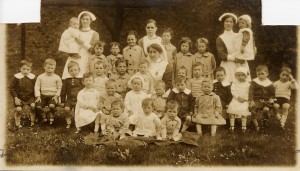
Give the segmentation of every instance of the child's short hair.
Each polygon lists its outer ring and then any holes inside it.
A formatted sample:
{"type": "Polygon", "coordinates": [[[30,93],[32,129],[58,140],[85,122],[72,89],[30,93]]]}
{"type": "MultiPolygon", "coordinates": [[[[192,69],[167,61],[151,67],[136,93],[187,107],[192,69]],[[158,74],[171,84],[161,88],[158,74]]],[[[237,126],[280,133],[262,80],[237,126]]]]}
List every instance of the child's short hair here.
{"type": "Polygon", "coordinates": [[[157,24],[156,20],[152,19],[148,19],[146,22],[146,25],[150,23],[153,23],[157,28],[157,24]]]}
{"type": "Polygon", "coordinates": [[[209,84],[212,88],[213,84],[213,81],[212,80],[207,78],[203,78],[201,85],[203,86],[204,83],[209,83],[209,84]]]}
{"type": "Polygon", "coordinates": [[[91,51],[91,54],[95,54],[95,49],[94,51],[95,47],[99,46],[97,47],[103,47],[104,49],[105,43],[106,42],[99,40],[97,41],[96,41],[91,51]]]}
{"type": "Polygon", "coordinates": [[[180,46],[184,43],[188,43],[189,45],[189,50],[191,48],[192,44],[192,42],[190,38],[188,37],[182,37],[182,39],[180,41],[180,46]]]}
{"type": "Polygon", "coordinates": [[[180,75],[176,77],[175,81],[176,85],[178,83],[185,82],[186,84],[186,77],[180,75]]]}
{"type": "Polygon", "coordinates": [[[166,86],[164,81],[162,80],[158,80],[156,84],[155,83],[155,88],[157,88],[159,86],[163,86],[165,90],[165,86],[166,86]]]}
{"type": "Polygon", "coordinates": [[[83,81],[85,80],[83,79],[90,78],[92,77],[93,79],[93,73],[92,72],[88,72],[84,74],[82,80],[83,81]]]}
{"type": "Polygon", "coordinates": [[[77,21],[79,22],[79,19],[76,17],[72,17],[69,21],[69,26],[70,26],[72,22],[77,21]]]}
{"type": "Polygon", "coordinates": [[[282,72],[286,72],[290,74],[291,74],[292,71],[290,67],[286,66],[283,66],[280,71],[280,75],[282,72]]]}
{"type": "Polygon", "coordinates": [[[119,67],[117,66],[121,63],[125,63],[127,68],[128,66],[128,61],[120,58],[116,60],[118,61],[115,62],[115,67],[119,67]]]}
{"type": "Polygon", "coordinates": [[[26,59],[22,59],[19,64],[19,68],[23,67],[25,64],[26,66],[31,68],[33,63],[32,62],[30,58],[24,58],[26,59]]]}
{"type": "Polygon", "coordinates": [[[134,30],[129,30],[126,34],[126,38],[130,35],[134,35],[138,41],[139,37],[138,33],[134,30]]]}
{"type": "Polygon", "coordinates": [[[185,66],[181,66],[181,68],[180,66],[177,72],[178,74],[179,70],[185,70],[186,75],[187,77],[187,72],[188,72],[187,68],[185,66]]]}
{"type": "Polygon", "coordinates": [[[198,38],[195,44],[196,48],[198,45],[198,44],[203,43],[205,44],[207,48],[206,49],[207,52],[209,47],[209,43],[208,39],[204,38],[198,38]]]}
{"type": "Polygon", "coordinates": [[[109,46],[110,50],[113,46],[118,46],[118,47],[121,51],[121,47],[120,43],[116,42],[111,42],[109,46]]]}
{"type": "Polygon", "coordinates": [[[177,101],[173,100],[169,100],[171,101],[168,101],[165,107],[165,111],[169,110],[167,109],[172,109],[177,108],[178,110],[179,105],[177,101]]]}
{"type": "Polygon", "coordinates": [[[167,27],[168,28],[164,28],[162,31],[162,35],[164,33],[170,33],[171,37],[173,37],[173,30],[171,28],[167,27]]]}
{"type": "Polygon", "coordinates": [[[152,98],[145,98],[142,102],[142,106],[152,105],[150,106],[154,107],[154,102],[152,98]]]}
{"type": "Polygon", "coordinates": [[[110,85],[116,86],[114,87],[117,88],[116,81],[114,79],[110,79],[105,82],[105,87],[108,87],[110,85]]]}
{"type": "Polygon", "coordinates": [[[256,72],[263,71],[265,71],[268,75],[269,71],[268,73],[268,67],[265,65],[258,65],[256,68],[256,72]]]}
{"type": "Polygon", "coordinates": [[[149,52],[149,49],[152,48],[156,50],[161,54],[163,51],[162,47],[158,44],[156,43],[151,44],[149,47],[148,45],[147,52],[149,52]]]}
{"type": "Polygon", "coordinates": [[[111,104],[111,108],[113,106],[115,106],[117,105],[121,107],[121,109],[124,109],[125,105],[124,107],[124,102],[122,100],[118,99],[114,100],[111,104]]]}
{"type": "Polygon", "coordinates": [[[226,75],[226,71],[224,67],[220,66],[216,68],[215,73],[220,72],[224,72],[225,76],[226,75]]]}
{"type": "Polygon", "coordinates": [[[203,70],[203,64],[200,62],[196,62],[192,67],[193,69],[199,66],[200,66],[201,70],[203,70]]]}
{"type": "Polygon", "coordinates": [[[94,68],[96,65],[101,65],[102,64],[104,69],[106,69],[107,65],[108,64],[101,62],[103,61],[98,61],[94,64],[94,68]]]}
{"type": "Polygon", "coordinates": [[[67,66],[68,70],[73,67],[76,66],[79,68],[80,71],[80,67],[78,63],[74,61],[70,61],[67,66]]]}
{"type": "Polygon", "coordinates": [[[141,60],[139,66],[141,66],[143,64],[147,64],[148,68],[150,65],[150,64],[148,60],[144,59],[145,60],[141,60]]]}
{"type": "Polygon", "coordinates": [[[44,63],[44,66],[49,65],[56,65],[56,63],[55,59],[51,58],[47,58],[44,63]]]}

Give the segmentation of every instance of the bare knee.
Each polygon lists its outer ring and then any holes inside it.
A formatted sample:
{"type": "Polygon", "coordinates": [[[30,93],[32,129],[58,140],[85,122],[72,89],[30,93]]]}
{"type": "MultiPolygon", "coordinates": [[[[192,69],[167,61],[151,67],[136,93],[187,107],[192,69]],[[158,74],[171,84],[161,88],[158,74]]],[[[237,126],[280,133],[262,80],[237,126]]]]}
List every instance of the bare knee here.
{"type": "Polygon", "coordinates": [[[20,107],[16,107],[16,111],[17,113],[21,113],[22,111],[22,107],[18,106],[20,107]]]}
{"type": "Polygon", "coordinates": [[[285,102],[282,106],[283,111],[284,110],[288,110],[290,108],[290,104],[286,103],[285,102]]]}
{"type": "Polygon", "coordinates": [[[275,110],[279,109],[280,105],[276,103],[273,105],[273,106],[275,110]]]}
{"type": "Polygon", "coordinates": [[[269,108],[268,107],[264,107],[263,110],[264,113],[269,112],[269,108]]]}
{"type": "Polygon", "coordinates": [[[49,104],[49,108],[51,109],[55,109],[55,105],[53,104],[49,104]]]}
{"type": "Polygon", "coordinates": [[[65,112],[70,112],[71,111],[70,107],[66,107],[64,108],[65,112]]]}
{"type": "Polygon", "coordinates": [[[35,105],[36,104],[32,103],[31,102],[30,107],[32,110],[35,109],[35,105]]]}

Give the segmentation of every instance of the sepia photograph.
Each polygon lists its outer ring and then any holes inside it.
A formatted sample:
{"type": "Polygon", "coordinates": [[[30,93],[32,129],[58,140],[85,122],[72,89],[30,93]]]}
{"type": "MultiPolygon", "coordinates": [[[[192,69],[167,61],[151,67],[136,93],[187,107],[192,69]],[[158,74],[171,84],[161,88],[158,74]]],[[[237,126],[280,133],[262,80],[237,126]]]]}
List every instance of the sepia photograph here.
{"type": "Polygon", "coordinates": [[[299,86],[297,71],[297,26],[266,26],[262,24],[262,0],[41,0],[41,23],[27,23],[5,24],[5,92],[1,95],[5,102],[4,134],[1,138],[4,143],[4,149],[0,149],[0,156],[6,168],[27,169],[44,166],[71,167],[75,169],[82,167],[118,167],[122,168],[137,167],[192,167],[196,169],[203,167],[271,167],[294,170],[298,162],[297,137],[297,93],[299,86]]]}

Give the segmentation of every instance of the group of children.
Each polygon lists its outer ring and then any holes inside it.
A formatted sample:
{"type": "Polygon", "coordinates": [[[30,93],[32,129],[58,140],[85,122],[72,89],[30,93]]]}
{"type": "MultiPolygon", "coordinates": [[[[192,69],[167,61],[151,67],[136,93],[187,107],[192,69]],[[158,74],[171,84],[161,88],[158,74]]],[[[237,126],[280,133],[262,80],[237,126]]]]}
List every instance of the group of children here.
{"type": "MultiPolygon", "coordinates": [[[[171,44],[172,30],[168,28],[163,31],[161,44],[166,52],[168,64],[162,80],[155,80],[149,72],[149,59],[141,46],[137,45],[138,37],[136,31],[129,31],[127,35],[128,46],[124,48],[121,55],[120,43],[114,42],[110,44],[111,55],[105,57],[103,54],[105,43],[98,40],[91,49],[91,55],[88,60],[87,67],[83,69],[80,63],[72,61],[67,64],[67,76],[62,79],[54,73],[57,62],[51,58],[46,59],[44,63],[45,72],[37,77],[31,73],[32,63],[30,59],[23,59],[20,63],[19,68],[20,72],[14,75],[10,88],[10,92],[14,99],[14,104],[16,108],[15,123],[18,128],[22,128],[20,121],[23,110],[29,106],[31,110],[31,126],[34,126],[36,119],[36,112],[40,114],[44,123],[53,124],[56,107],[59,103],[63,107],[68,130],[71,126],[73,114],[75,122],[76,133],[80,132],[82,127],[91,123],[95,123],[94,132],[98,133],[100,129],[103,135],[108,135],[115,139],[122,139],[128,136],[156,137],[158,139],[171,139],[175,141],[181,140],[182,132],[186,131],[191,125],[195,125],[198,133],[202,134],[202,125],[210,125],[212,137],[216,135],[217,126],[227,124],[225,119],[229,119],[230,131],[234,131],[236,118],[241,118],[243,132],[247,127],[247,117],[251,116],[255,129],[259,131],[260,125],[258,121],[262,119],[267,121],[270,108],[274,108],[275,114],[283,129],[287,118],[290,104],[291,89],[296,89],[298,85],[292,76],[290,67],[282,67],[279,80],[273,83],[268,79],[268,68],[264,65],[257,65],[256,70],[256,78],[249,82],[249,71],[243,66],[238,67],[235,72],[235,81],[231,82],[226,81],[226,72],[224,68],[216,66],[214,55],[208,51],[209,41],[205,38],[200,38],[196,40],[197,53],[193,55],[190,52],[192,41],[185,36],[180,42],[180,52],[171,44]],[[87,72],[81,74],[82,69],[87,72]],[[278,112],[281,107],[283,112],[278,112]]],[[[70,57],[79,58],[75,53],[69,53],[70,57]]],[[[241,53],[245,53],[245,47],[241,47],[241,53]]],[[[70,22],[78,22],[73,17],[70,22]]],[[[70,36],[77,38],[75,33],[70,36]]],[[[244,42],[243,46],[248,44],[244,42]]]]}

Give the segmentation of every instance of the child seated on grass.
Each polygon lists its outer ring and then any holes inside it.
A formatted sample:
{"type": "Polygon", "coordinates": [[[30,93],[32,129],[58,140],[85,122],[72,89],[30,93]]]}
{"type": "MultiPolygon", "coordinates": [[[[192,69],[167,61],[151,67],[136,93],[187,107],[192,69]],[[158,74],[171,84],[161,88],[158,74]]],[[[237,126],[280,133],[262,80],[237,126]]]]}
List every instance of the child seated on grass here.
{"type": "Polygon", "coordinates": [[[113,140],[121,139],[125,138],[126,134],[128,135],[132,135],[132,133],[129,129],[129,121],[128,117],[124,112],[124,103],[122,100],[118,99],[111,103],[111,112],[104,123],[101,123],[101,126],[103,135],[107,135],[110,138],[115,139],[113,140]]]}
{"type": "Polygon", "coordinates": [[[84,87],[82,83],[82,79],[81,77],[77,77],[79,76],[79,72],[80,70],[79,65],[77,62],[71,61],[68,65],[68,71],[71,77],[64,80],[63,79],[63,84],[61,94],[61,105],[64,106],[64,111],[65,117],[67,124],[66,128],[69,129],[71,125],[72,121],[71,119],[72,117],[71,111],[74,109],[75,109],[75,104],[76,106],[78,92],[84,87]]]}
{"type": "Polygon", "coordinates": [[[60,95],[62,87],[62,81],[60,77],[54,73],[56,66],[56,62],[53,58],[49,58],[45,60],[44,65],[45,73],[42,74],[38,76],[35,85],[34,90],[35,88],[36,104],[36,108],[42,116],[44,124],[46,121],[47,123],[47,113],[49,113],[50,126],[51,124],[52,126],[54,119],[55,108],[58,102],[58,99],[60,95]]]}
{"type": "Polygon", "coordinates": [[[85,74],[84,75],[82,79],[84,87],[79,93],[78,93],[76,106],[75,111],[75,125],[77,129],[75,133],[79,133],[81,131],[81,127],[89,124],[93,122],[95,122],[95,127],[93,132],[98,133],[99,129],[100,119],[100,115],[102,112],[97,109],[97,104],[98,106],[100,94],[96,89],[92,88],[94,81],[93,74],[90,72],[85,74]]]}
{"type": "Polygon", "coordinates": [[[25,107],[26,108],[30,108],[30,114],[31,126],[34,126],[36,113],[35,112],[34,93],[35,75],[31,73],[32,65],[32,64],[31,60],[26,58],[26,59],[21,60],[19,64],[19,68],[20,72],[14,75],[10,85],[10,92],[11,94],[14,99],[14,105],[16,109],[15,116],[15,123],[18,128],[22,128],[21,121],[21,117],[24,112],[25,107]]]}
{"type": "Polygon", "coordinates": [[[166,108],[166,113],[165,117],[161,120],[162,128],[162,139],[171,139],[175,141],[177,141],[181,139],[183,134],[179,133],[181,125],[181,121],[179,117],[177,116],[178,112],[178,108],[179,106],[177,102],[173,100],[171,100],[167,103],[166,108]]]}
{"type": "Polygon", "coordinates": [[[147,98],[142,101],[142,109],[143,109],[142,113],[138,115],[134,115],[132,124],[135,125],[135,128],[133,132],[132,136],[136,137],[137,136],[152,137],[156,137],[156,139],[161,140],[161,124],[160,120],[156,114],[154,113],[153,112],[153,101],[151,98],[147,98]]]}
{"type": "Polygon", "coordinates": [[[290,106],[290,102],[291,90],[294,90],[298,88],[298,85],[296,81],[293,77],[291,73],[291,69],[288,67],[282,67],[280,73],[280,79],[273,84],[273,85],[275,89],[275,96],[276,100],[274,104],[274,111],[277,119],[280,121],[281,127],[281,128],[285,129],[284,128],[289,111],[290,106]],[[282,113],[279,113],[279,108],[282,107],[282,113]]]}
{"type": "Polygon", "coordinates": [[[196,127],[197,131],[201,136],[202,134],[202,125],[210,125],[211,129],[211,135],[214,136],[216,135],[217,125],[222,125],[226,124],[226,122],[224,118],[220,115],[222,111],[222,108],[220,98],[216,94],[212,92],[213,88],[213,84],[211,80],[207,78],[204,78],[202,82],[202,91],[203,93],[196,98],[195,107],[195,113],[192,119],[192,121],[196,123],[196,127]]]}
{"type": "Polygon", "coordinates": [[[179,105],[178,110],[178,116],[181,120],[183,124],[181,130],[181,132],[184,132],[189,126],[191,122],[191,116],[193,115],[194,105],[194,98],[191,93],[191,89],[190,91],[187,87],[186,89],[186,84],[187,82],[186,77],[182,76],[177,76],[176,80],[175,78],[175,83],[176,87],[172,89],[168,97],[168,101],[173,100],[177,101],[179,105]]]}

